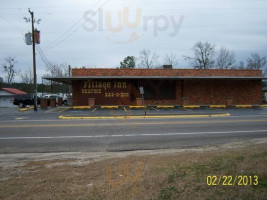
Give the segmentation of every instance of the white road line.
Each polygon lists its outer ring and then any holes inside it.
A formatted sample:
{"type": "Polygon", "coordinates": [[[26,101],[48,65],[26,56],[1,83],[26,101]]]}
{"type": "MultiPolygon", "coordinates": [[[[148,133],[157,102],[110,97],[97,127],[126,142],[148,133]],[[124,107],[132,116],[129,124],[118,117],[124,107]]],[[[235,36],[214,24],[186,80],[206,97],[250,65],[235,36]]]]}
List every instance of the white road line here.
{"type": "Polygon", "coordinates": [[[267,134],[267,130],[251,130],[249,131],[243,130],[239,131],[230,131],[212,132],[199,132],[175,133],[167,133],[149,134],[123,134],[105,135],[100,135],[82,136],[49,136],[31,137],[0,137],[0,140],[12,140],[31,139],[66,139],[85,138],[102,138],[121,137],[138,137],[143,136],[147,137],[160,136],[167,136],[184,135],[188,135],[207,134],[221,134],[240,133],[257,133],[266,132],[267,134]]]}
{"type": "Polygon", "coordinates": [[[72,107],[67,107],[69,108],[64,108],[60,111],[58,112],[61,113],[71,108],[72,107]]]}
{"type": "Polygon", "coordinates": [[[28,119],[16,120],[18,119],[10,120],[0,121],[0,123],[15,122],[19,122],[17,121],[22,122],[48,122],[63,121],[70,121],[68,120],[59,120],[57,117],[56,119],[50,120],[45,120],[47,119],[41,120],[30,120],[32,119],[26,120],[28,119]]]}
{"type": "Polygon", "coordinates": [[[257,115],[253,115],[241,116],[237,116],[233,115],[230,113],[232,115],[227,117],[234,118],[252,118],[253,116],[253,118],[257,117],[259,118],[266,117],[261,114],[257,115]]]}
{"type": "Polygon", "coordinates": [[[95,108],[91,111],[94,112],[98,109],[96,108],[95,108]]]}
{"type": "Polygon", "coordinates": [[[45,113],[47,113],[55,111],[60,108],[55,107],[57,108],[53,108],[49,110],[44,112],[45,113]]]}
{"type": "MultiPolygon", "coordinates": [[[[40,122],[59,121],[63,122],[64,121],[68,121],[70,120],[58,119],[59,118],[51,120],[45,119],[36,120],[32,119],[28,119],[16,120],[18,119],[10,120],[1,120],[0,123],[14,122],[18,121],[23,122],[40,122]]],[[[262,118],[266,116],[264,115],[267,115],[267,113],[265,114],[252,115],[246,116],[236,116],[234,115],[228,116],[225,118],[252,118],[250,117],[256,118],[254,117],[258,118],[262,118]]],[[[163,120],[161,119],[152,119],[146,118],[148,119],[141,119],[144,120],[148,120],[146,121],[153,120],[163,120]]],[[[88,119],[88,121],[99,121],[99,119],[88,119]]],[[[86,121],[83,119],[78,119],[75,121],[86,121]]],[[[133,120],[140,120],[138,119],[130,119],[133,120]]],[[[220,117],[220,118],[224,118],[225,117],[220,117]]]]}
{"type": "Polygon", "coordinates": [[[15,120],[20,120],[25,119],[25,117],[21,117],[19,118],[15,118],[15,120]]]}
{"type": "Polygon", "coordinates": [[[153,109],[157,111],[159,111],[159,110],[153,107],[150,107],[153,109]]]}

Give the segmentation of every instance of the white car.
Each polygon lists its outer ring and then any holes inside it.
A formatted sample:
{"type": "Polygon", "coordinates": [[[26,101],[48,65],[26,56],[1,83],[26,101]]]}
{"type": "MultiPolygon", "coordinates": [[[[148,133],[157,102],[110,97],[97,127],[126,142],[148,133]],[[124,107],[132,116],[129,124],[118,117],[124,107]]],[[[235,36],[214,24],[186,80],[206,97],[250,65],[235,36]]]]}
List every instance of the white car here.
{"type": "Polygon", "coordinates": [[[72,99],[72,94],[68,95],[69,94],[64,94],[63,97],[63,104],[65,105],[69,105],[69,103],[71,103],[70,99],[71,97],[72,99]],[[70,102],[69,102],[69,101],[70,101],[70,102]]]}
{"type": "Polygon", "coordinates": [[[44,95],[43,98],[46,98],[48,101],[48,106],[50,103],[50,99],[56,99],[56,104],[58,102],[58,98],[61,98],[61,96],[56,94],[46,94],[48,95],[44,95]]]}

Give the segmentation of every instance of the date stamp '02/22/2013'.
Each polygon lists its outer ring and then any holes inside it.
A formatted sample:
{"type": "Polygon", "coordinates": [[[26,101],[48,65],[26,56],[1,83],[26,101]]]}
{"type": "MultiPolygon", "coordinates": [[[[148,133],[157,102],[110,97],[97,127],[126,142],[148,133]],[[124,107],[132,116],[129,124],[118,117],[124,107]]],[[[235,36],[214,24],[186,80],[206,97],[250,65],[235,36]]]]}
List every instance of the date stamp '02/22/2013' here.
{"type": "Polygon", "coordinates": [[[248,175],[250,176],[242,175],[237,175],[233,176],[229,175],[224,175],[218,176],[212,175],[214,176],[209,175],[206,179],[207,185],[212,186],[220,186],[218,185],[225,186],[235,186],[233,185],[242,186],[246,186],[248,185],[253,186],[257,186],[259,183],[259,179],[257,175],[248,175]]]}

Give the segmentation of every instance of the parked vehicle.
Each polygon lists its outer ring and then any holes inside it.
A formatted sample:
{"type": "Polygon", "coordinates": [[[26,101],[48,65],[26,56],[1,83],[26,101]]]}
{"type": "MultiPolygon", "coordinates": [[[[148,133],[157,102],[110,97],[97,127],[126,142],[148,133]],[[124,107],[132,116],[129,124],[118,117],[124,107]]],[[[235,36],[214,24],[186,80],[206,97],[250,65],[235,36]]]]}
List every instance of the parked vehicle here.
{"type": "Polygon", "coordinates": [[[267,102],[267,92],[265,92],[262,97],[262,103],[266,104],[267,102]]]}
{"type": "MultiPolygon", "coordinates": [[[[26,107],[27,105],[31,106],[34,105],[34,95],[32,94],[22,94],[18,95],[15,95],[13,102],[13,104],[19,106],[21,108],[26,107]]],[[[37,105],[41,104],[40,103],[40,99],[41,98],[37,97],[37,105]]]]}
{"type": "Polygon", "coordinates": [[[69,94],[64,94],[63,97],[63,105],[71,105],[71,102],[72,94],[68,95],[69,94]]]}
{"type": "Polygon", "coordinates": [[[47,104],[50,105],[50,99],[56,99],[56,104],[58,102],[58,98],[61,98],[61,96],[56,94],[49,94],[45,95],[42,97],[47,99],[47,104]]]}
{"type": "Polygon", "coordinates": [[[262,89],[263,93],[262,99],[263,103],[267,103],[267,87],[265,87],[262,89]]]}

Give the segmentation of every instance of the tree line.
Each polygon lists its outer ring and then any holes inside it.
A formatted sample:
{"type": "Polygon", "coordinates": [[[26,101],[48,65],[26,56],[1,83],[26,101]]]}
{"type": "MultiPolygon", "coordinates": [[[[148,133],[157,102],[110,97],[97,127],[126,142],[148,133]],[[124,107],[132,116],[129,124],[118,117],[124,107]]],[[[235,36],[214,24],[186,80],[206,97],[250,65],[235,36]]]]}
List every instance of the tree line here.
{"type": "MultiPolygon", "coordinates": [[[[241,61],[237,62],[235,56],[234,52],[222,47],[216,52],[216,46],[208,42],[198,42],[192,47],[193,56],[183,56],[183,59],[187,61],[190,67],[196,69],[235,69],[246,70],[244,69],[253,70],[264,70],[267,74],[266,67],[266,56],[261,57],[258,53],[252,53],[249,58],[245,61],[241,61]]],[[[156,53],[146,49],[144,49],[139,52],[139,57],[127,56],[120,64],[120,68],[145,68],[149,69],[154,68],[162,68],[163,65],[172,65],[173,68],[179,68],[179,62],[177,56],[173,53],[166,54],[163,58],[161,62],[160,61],[161,56],[156,53]]]]}
{"type": "MultiPolygon", "coordinates": [[[[33,72],[31,68],[29,68],[25,70],[21,70],[17,65],[18,62],[15,57],[10,56],[5,59],[5,64],[1,66],[4,73],[3,72],[3,77],[0,76],[0,88],[7,87],[15,88],[19,89],[28,93],[32,93],[33,91],[33,72]],[[15,76],[16,77],[21,80],[17,83],[14,83],[15,76]]],[[[46,80],[42,80],[42,84],[37,84],[37,91],[41,91],[45,93],[68,93],[69,89],[69,87],[64,84],[62,84],[46,80]]],[[[51,64],[46,67],[47,74],[43,75],[49,77],[54,76],[61,77],[65,77],[69,76],[71,72],[70,67],[67,63],[62,63],[60,64],[51,64]]]]}
{"type": "MultiPolygon", "coordinates": [[[[19,76],[20,80],[21,83],[32,84],[33,84],[33,72],[31,68],[25,69],[27,70],[22,70],[20,69],[16,66],[18,62],[15,57],[10,56],[6,58],[5,59],[5,63],[2,67],[4,74],[3,72],[4,77],[0,77],[0,83],[4,82],[9,84],[13,83],[14,80],[16,76],[19,76]]],[[[46,67],[47,74],[43,75],[49,77],[53,76],[60,77],[66,77],[71,75],[70,65],[66,63],[63,63],[59,64],[51,64],[46,67]]]]}
{"type": "MultiPolygon", "coordinates": [[[[192,48],[192,56],[183,56],[183,59],[187,61],[190,67],[196,69],[239,69],[243,70],[247,69],[252,70],[263,70],[264,74],[267,75],[267,71],[266,66],[267,65],[266,56],[262,56],[257,53],[252,53],[245,61],[241,61],[237,62],[235,56],[234,52],[222,47],[218,50],[216,50],[216,46],[208,42],[197,42],[192,48]]],[[[139,57],[127,56],[124,60],[120,62],[119,68],[145,68],[149,69],[154,68],[162,68],[163,65],[172,65],[173,68],[179,68],[179,61],[177,55],[174,53],[169,53],[161,56],[155,52],[151,51],[147,49],[144,49],[139,52],[139,57]]],[[[14,82],[15,77],[19,76],[21,83],[29,84],[33,84],[33,73],[31,68],[24,70],[20,70],[17,66],[18,62],[15,57],[10,56],[5,59],[5,64],[2,64],[3,76],[0,75],[0,88],[3,83],[10,84],[14,82]]],[[[47,74],[43,76],[47,76],[66,77],[71,75],[70,66],[66,63],[56,64],[58,63],[53,64],[49,63],[46,67],[47,74]]],[[[43,84],[56,84],[49,81],[44,80],[43,84]]]]}

